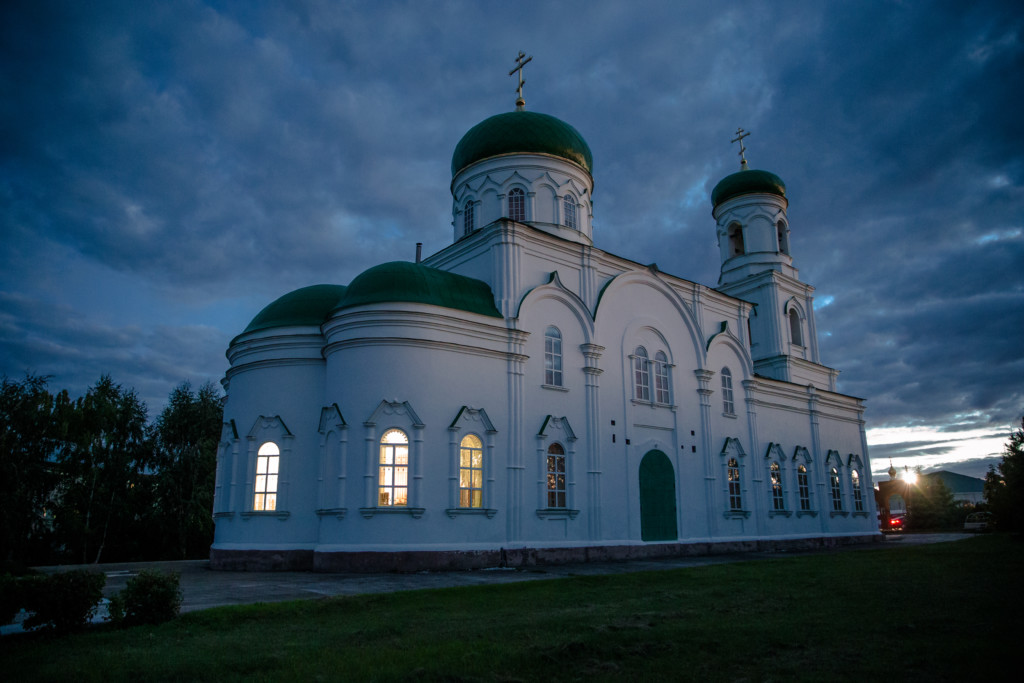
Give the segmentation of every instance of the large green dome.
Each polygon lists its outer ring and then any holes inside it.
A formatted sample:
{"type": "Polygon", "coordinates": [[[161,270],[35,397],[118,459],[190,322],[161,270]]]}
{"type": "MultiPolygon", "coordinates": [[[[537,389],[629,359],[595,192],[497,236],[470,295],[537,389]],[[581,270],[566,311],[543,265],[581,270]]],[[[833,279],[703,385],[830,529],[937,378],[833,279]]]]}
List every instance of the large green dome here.
{"type": "Polygon", "coordinates": [[[526,153],[549,154],[575,163],[591,174],[593,164],[591,151],[585,140],[575,128],[555,117],[541,113],[519,110],[493,116],[476,125],[465,134],[456,147],[452,158],[451,169],[453,177],[466,166],[481,160],[505,154],[526,153]]]}
{"type": "Polygon", "coordinates": [[[280,327],[297,326],[320,326],[329,312],[335,308],[346,292],[346,286],[324,284],[305,287],[285,294],[264,308],[249,324],[243,333],[280,327]]]}
{"type": "Polygon", "coordinates": [[[727,176],[716,185],[711,194],[712,205],[715,207],[732,198],[747,194],[774,194],[784,198],[786,190],[784,182],[776,175],[768,171],[749,169],[745,169],[727,176]]]}
{"type": "Polygon", "coordinates": [[[372,267],[353,279],[335,308],[342,309],[362,305],[395,302],[423,303],[495,317],[503,317],[495,307],[493,294],[488,284],[476,279],[405,261],[395,261],[372,267]]]}

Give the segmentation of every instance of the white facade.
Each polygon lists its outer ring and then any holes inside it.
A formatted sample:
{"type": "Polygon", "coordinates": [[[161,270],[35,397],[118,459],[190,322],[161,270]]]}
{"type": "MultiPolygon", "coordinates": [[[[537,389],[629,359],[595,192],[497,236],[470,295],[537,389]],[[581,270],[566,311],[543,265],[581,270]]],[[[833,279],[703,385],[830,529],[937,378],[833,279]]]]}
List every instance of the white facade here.
{"type": "Polygon", "coordinates": [[[558,155],[529,152],[481,159],[456,172],[452,182],[454,243],[419,264],[390,264],[384,292],[356,280],[317,316],[287,315],[241,334],[230,344],[224,431],[219,453],[212,560],[215,567],[410,569],[661,555],[715,548],[846,542],[877,536],[861,399],[835,393],[836,371],[820,364],[813,318],[813,288],[800,282],[790,254],[785,198],[771,193],[742,194],[714,208],[724,265],[718,291],[593,248],[590,171],[558,155]],[[509,218],[509,193],[522,190],[525,215],[509,218]],[[729,231],[738,225],[745,238],[740,253],[729,252],[729,231]],[[482,309],[467,286],[494,299],[482,309]]]}

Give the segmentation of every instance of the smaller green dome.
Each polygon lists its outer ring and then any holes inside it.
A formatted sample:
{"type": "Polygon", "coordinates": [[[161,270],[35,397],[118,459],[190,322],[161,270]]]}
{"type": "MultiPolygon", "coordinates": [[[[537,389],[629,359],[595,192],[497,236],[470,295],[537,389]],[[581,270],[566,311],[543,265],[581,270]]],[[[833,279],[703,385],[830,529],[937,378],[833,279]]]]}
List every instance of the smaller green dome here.
{"type": "Polygon", "coordinates": [[[267,306],[254,317],[243,333],[280,327],[297,326],[320,326],[329,312],[333,310],[346,292],[346,286],[323,284],[305,287],[291,292],[282,296],[267,306]]]}
{"type": "Polygon", "coordinates": [[[773,194],[785,198],[785,184],[778,176],[768,171],[749,169],[745,169],[727,176],[716,185],[711,194],[712,205],[715,207],[728,200],[741,195],[758,193],[773,194]]]}
{"type": "Polygon", "coordinates": [[[493,294],[488,284],[476,279],[405,261],[397,261],[382,264],[368,269],[351,281],[345,293],[335,308],[339,310],[355,306],[391,302],[407,302],[428,304],[495,317],[503,317],[495,306],[493,294]]]}
{"type": "Polygon", "coordinates": [[[592,173],[593,163],[591,150],[580,133],[570,125],[553,116],[541,113],[518,110],[489,117],[469,130],[458,143],[453,154],[451,166],[452,177],[471,164],[481,160],[506,154],[527,153],[547,154],[563,158],[584,168],[588,173],[592,173]]]}

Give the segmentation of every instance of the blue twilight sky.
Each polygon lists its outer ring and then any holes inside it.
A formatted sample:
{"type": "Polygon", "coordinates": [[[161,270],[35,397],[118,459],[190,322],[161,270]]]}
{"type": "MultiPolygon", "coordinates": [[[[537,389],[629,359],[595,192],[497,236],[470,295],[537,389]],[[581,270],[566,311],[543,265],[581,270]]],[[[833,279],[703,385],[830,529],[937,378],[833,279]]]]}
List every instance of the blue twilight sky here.
{"type": "Polygon", "coordinates": [[[1016,2],[565,2],[97,1],[5,1],[0,13],[0,372],[17,379],[27,371],[53,376],[51,386],[80,394],[103,373],[136,390],[156,414],[174,385],[222,378],[227,344],[265,304],[289,290],[314,283],[346,283],[370,265],[413,256],[417,241],[431,254],[451,241],[450,158],[455,145],[472,124],[513,107],[515,80],[507,75],[520,48],[534,57],[526,69],[527,108],[568,120],[589,142],[595,159],[595,243],[601,248],[708,285],[716,284],[719,261],[708,194],[718,180],[739,168],[733,131],[743,126],[752,167],[771,170],[787,181],[793,257],[803,279],[817,287],[817,322],[823,360],[841,370],[839,390],[867,399],[873,469],[919,465],[981,475],[1024,410],[1024,126],[1021,122],[1024,14],[1016,2]]]}

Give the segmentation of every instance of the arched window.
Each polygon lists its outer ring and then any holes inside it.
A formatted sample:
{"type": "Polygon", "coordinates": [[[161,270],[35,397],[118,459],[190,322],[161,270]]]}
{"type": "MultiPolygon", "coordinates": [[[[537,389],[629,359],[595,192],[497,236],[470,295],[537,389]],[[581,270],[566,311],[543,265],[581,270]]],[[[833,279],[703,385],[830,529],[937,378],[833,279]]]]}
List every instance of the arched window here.
{"type": "Polygon", "coordinates": [[[472,200],[467,200],[463,214],[464,220],[463,219],[464,235],[469,235],[474,229],[474,224],[475,218],[474,213],[474,204],[472,200]]]}
{"type": "Polygon", "coordinates": [[[482,508],[483,458],[482,442],[479,437],[473,434],[469,434],[462,439],[460,446],[460,493],[459,506],[465,508],[482,508]]]}
{"type": "Polygon", "coordinates": [[[667,356],[663,351],[658,351],[655,356],[654,366],[655,374],[655,402],[667,405],[671,403],[671,397],[669,367],[667,356]]]}
{"type": "Polygon", "coordinates": [[[733,415],[735,410],[731,371],[726,366],[721,372],[723,407],[724,412],[729,415],[733,415]]]}
{"type": "Polygon", "coordinates": [[[385,432],[380,442],[378,490],[378,506],[405,506],[408,502],[408,469],[409,457],[408,437],[404,432],[398,429],[392,429],[385,432]]]}
{"type": "Polygon", "coordinates": [[[791,308],[788,315],[792,342],[794,345],[803,346],[801,321],[799,315],[795,309],[791,308]]]}
{"type": "Polygon", "coordinates": [[[739,224],[733,223],[728,230],[729,252],[730,257],[741,255],[745,253],[745,248],[742,228],[739,224]]]}
{"type": "Polygon", "coordinates": [[[260,446],[257,456],[255,484],[255,494],[253,507],[254,511],[272,511],[276,510],[278,486],[279,461],[280,451],[276,443],[266,442],[260,446]]]}
{"type": "Polygon", "coordinates": [[[646,349],[642,345],[635,349],[633,360],[634,378],[634,383],[635,389],[634,393],[635,399],[649,402],[651,398],[650,387],[649,361],[646,349]]]}
{"type": "Polygon", "coordinates": [[[787,232],[785,224],[780,220],[777,224],[777,237],[779,250],[782,254],[789,255],[789,245],[787,232]]]}
{"type": "Polygon", "coordinates": [[[508,217],[513,220],[521,222],[525,221],[525,192],[520,188],[513,188],[508,195],[508,217]]]}
{"type": "Polygon", "coordinates": [[[830,485],[832,501],[832,510],[837,511],[843,510],[842,509],[841,489],[839,475],[836,468],[832,467],[830,470],[830,485]]]}
{"type": "Polygon", "coordinates": [[[785,509],[783,488],[780,467],[778,462],[772,462],[770,465],[770,471],[771,491],[773,506],[773,510],[783,510],[785,509]]]}
{"type": "Polygon", "coordinates": [[[863,495],[860,486],[860,477],[857,470],[851,470],[851,483],[853,495],[854,507],[855,512],[863,512],[864,508],[863,503],[863,495]]]}
{"type": "Polygon", "coordinates": [[[798,492],[801,511],[808,511],[811,509],[810,502],[810,491],[808,474],[807,469],[804,465],[800,465],[797,470],[797,476],[798,492]]]}
{"type": "Polygon", "coordinates": [[[560,444],[554,443],[548,447],[546,460],[547,490],[547,507],[552,508],[566,508],[566,477],[565,454],[564,450],[560,444]]]}
{"type": "Polygon", "coordinates": [[[562,340],[559,330],[553,326],[549,326],[545,333],[545,350],[544,354],[545,368],[545,384],[551,386],[562,386],[563,379],[562,374],[562,340]]]}
{"type": "Polygon", "coordinates": [[[727,465],[728,486],[729,496],[729,506],[731,510],[742,510],[742,503],[739,464],[735,458],[730,458],[727,465]]]}
{"type": "Polygon", "coordinates": [[[577,220],[577,206],[575,200],[571,195],[567,194],[563,200],[563,208],[565,225],[570,228],[575,230],[578,229],[577,220]]]}

